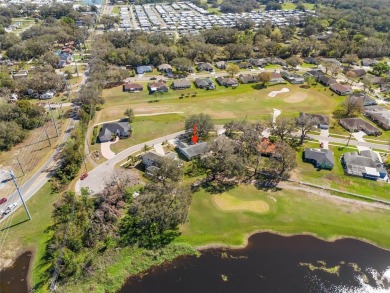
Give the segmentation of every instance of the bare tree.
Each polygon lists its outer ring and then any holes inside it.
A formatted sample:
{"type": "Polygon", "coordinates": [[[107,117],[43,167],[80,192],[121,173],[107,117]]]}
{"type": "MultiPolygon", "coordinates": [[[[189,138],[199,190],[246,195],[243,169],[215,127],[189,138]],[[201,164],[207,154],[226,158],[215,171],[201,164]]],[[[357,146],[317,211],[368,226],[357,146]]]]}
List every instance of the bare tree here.
{"type": "Polygon", "coordinates": [[[296,120],[296,124],[294,125],[299,128],[301,133],[300,136],[300,140],[299,144],[303,145],[304,140],[306,137],[308,132],[314,129],[315,126],[318,125],[318,119],[315,117],[311,115],[307,115],[303,113],[301,113],[301,114],[296,120]]]}
{"type": "Polygon", "coordinates": [[[282,117],[278,117],[276,121],[276,123],[270,123],[271,129],[271,135],[277,136],[281,141],[286,141],[286,139],[291,137],[295,127],[295,123],[294,119],[290,118],[282,117]]]}
{"type": "Polygon", "coordinates": [[[335,116],[340,118],[349,117],[353,117],[357,115],[363,111],[364,107],[364,105],[363,98],[357,97],[351,97],[349,96],[341,103],[338,109],[334,112],[335,116]]]}

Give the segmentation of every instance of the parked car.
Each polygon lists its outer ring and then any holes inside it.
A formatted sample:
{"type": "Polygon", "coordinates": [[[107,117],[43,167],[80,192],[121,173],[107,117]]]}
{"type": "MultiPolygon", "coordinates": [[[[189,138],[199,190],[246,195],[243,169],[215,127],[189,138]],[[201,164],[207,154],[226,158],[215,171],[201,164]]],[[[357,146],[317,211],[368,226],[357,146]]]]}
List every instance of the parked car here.
{"type": "Polygon", "coordinates": [[[0,200],[0,204],[2,204],[6,202],[7,200],[7,198],[3,198],[1,199],[0,200]]]}
{"type": "Polygon", "coordinates": [[[88,173],[85,173],[81,175],[80,178],[82,180],[83,180],[88,177],[88,173]]]}
{"type": "Polygon", "coordinates": [[[11,203],[13,204],[9,205],[7,209],[12,210],[16,208],[17,204],[18,203],[11,203]]]}

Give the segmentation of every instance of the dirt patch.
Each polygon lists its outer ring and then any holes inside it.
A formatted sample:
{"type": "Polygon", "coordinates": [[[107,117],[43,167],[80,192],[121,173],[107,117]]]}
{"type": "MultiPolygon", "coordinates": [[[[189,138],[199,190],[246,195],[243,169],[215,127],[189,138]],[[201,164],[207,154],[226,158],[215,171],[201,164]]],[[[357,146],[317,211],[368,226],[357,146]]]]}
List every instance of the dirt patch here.
{"type": "Polygon", "coordinates": [[[206,109],[202,111],[204,112],[203,113],[207,114],[211,116],[215,119],[225,119],[223,118],[230,119],[238,118],[237,117],[233,112],[229,111],[214,111],[210,109],[206,109]]]}
{"type": "Polygon", "coordinates": [[[299,103],[304,101],[307,97],[307,93],[298,92],[291,95],[285,99],[284,100],[285,102],[290,103],[299,103]]]}
{"type": "Polygon", "coordinates": [[[213,200],[216,205],[222,210],[227,211],[251,211],[257,213],[264,213],[268,211],[269,210],[269,206],[266,202],[261,200],[245,201],[234,197],[229,195],[225,193],[223,194],[213,196],[213,200]]]}

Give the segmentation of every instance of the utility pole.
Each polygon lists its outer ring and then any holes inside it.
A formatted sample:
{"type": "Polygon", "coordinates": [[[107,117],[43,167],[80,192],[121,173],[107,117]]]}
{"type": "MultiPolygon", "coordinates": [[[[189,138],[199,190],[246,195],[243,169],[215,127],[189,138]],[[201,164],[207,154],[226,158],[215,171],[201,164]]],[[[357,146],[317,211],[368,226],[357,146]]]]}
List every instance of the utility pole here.
{"type": "Polygon", "coordinates": [[[23,174],[24,177],[25,175],[25,173],[19,160],[17,156],[16,159],[21,170],[23,174]]]}
{"type": "Polygon", "coordinates": [[[10,174],[12,178],[18,193],[24,207],[29,218],[30,221],[32,218],[29,211],[23,198],[18,185],[15,177],[12,171],[9,171],[9,175],[10,174]]]}
{"type": "Polygon", "coordinates": [[[52,112],[51,106],[49,104],[49,111],[51,115],[52,121],[54,125],[57,137],[59,136],[58,127],[57,129],[57,124],[56,124],[54,116],[52,112]]]}
{"type": "Polygon", "coordinates": [[[45,133],[48,141],[49,142],[49,146],[51,146],[51,144],[49,136],[45,127],[43,127],[45,133]]]}

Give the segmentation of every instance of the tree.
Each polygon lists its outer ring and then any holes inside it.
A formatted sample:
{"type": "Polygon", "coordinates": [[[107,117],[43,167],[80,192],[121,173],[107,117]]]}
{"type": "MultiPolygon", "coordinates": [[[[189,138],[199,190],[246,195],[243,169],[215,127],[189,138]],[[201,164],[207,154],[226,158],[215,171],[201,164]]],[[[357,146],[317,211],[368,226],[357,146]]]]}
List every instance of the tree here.
{"type": "Polygon", "coordinates": [[[290,118],[280,117],[280,116],[276,119],[276,123],[272,123],[272,121],[270,121],[271,131],[271,135],[277,136],[281,141],[286,141],[287,138],[291,138],[292,135],[291,135],[294,130],[295,126],[295,123],[294,119],[290,118]]]}
{"type": "Polygon", "coordinates": [[[128,117],[128,122],[131,123],[133,122],[134,118],[134,112],[132,108],[127,108],[124,113],[125,116],[128,117]]]}
{"type": "Polygon", "coordinates": [[[178,161],[168,158],[161,158],[156,164],[159,168],[150,176],[152,181],[156,182],[160,182],[165,186],[169,183],[173,183],[178,182],[182,179],[183,173],[183,169],[181,165],[179,165],[178,161]]]}
{"type": "Polygon", "coordinates": [[[191,60],[187,58],[183,57],[179,58],[175,58],[171,61],[171,65],[175,67],[178,71],[188,71],[192,68],[193,64],[191,60]]]}
{"type": "Polygon", "coordinates": [[[385,62],[380,62],[372,66],[374,74],[381,75],[389,72],[390,70],[390,66],[385,62]]]}
{"type": "Polygon", "coordinates": [[[308,88],[310,88],[314,83],[315,85],[316,81],[315,77],[311,75],[307,75],[305,78],[305,82],[306,82],[308,88]]]}
{"type": "Polygon", "coordinates": [[[210,132],[214,130],[214,124],[210,116],[206,114],[201,113],[197,115],[192,115],[186,119],[185,124],[185,134],[188,140],[190,140],[193,134],[194,129],[194,125],[196,125],[197,132],[197,136],[202,140],[206,140],[210,132]]]}
{"type": "Polygon", "coordinates": [[[359,58],[358,58],[357,54],[345,54],[343,57],[343,61],[348,64],[350,65],[355,64],[357,64],[359,62],[359,58]]]}
{"type": "Polygon", "coordinates": [[[201,164],[207,172],[209,180],[213,181],[215,180],[220,183],[222,183],[226,180],[229,180],[232,184],[232,179],[238,179],[242,177],[245,171],[245,166],[243,158],[239,153],[236,145],[234,141],[228,138],[223,136],[219,136],[218,138],[209,144],[208,153],[201,158],[201,164]]]}
{"type": "Polygon", "coordinates": [[[4,121],[0,121],[0,150],[5,151],[5,150],[9,150],[15,145],[21,142],[22,142],[26,135],[26,133],[16,122],[12,121],[8,122],[4,121]]]}
{"type": "Polygon", "coordinates": [[[302,11],[306,11],[306,9],[305,5],[301,2],[299,2],[296,6],[296,8],[294,9],[302,11]]]}
{"type": "Polygon", "coordinates": [[[364,89],[365,92],[368,87],[370,89],[372,85],[372,83],[370,79],[366,76],[364,77],[363,77],[362,81],[364,89]]]}
{"type": "Polygon", "coordinates": [[[303,61],[300,57],[296,56],[292,56],[286,60],[287,65],[292,66],[290,67],[296,68],[296,67],[301,65],[303,62],[303,61]]]}
{"type": "Polygon", "coordinates": [[[351,82],[351,86],[353,83],[353,82],[356,77],[356,76],[355,72],[352,71],[348,71],[346,74],[347,79],[351,82]]]}
{"type": "Polygon", "coordinates": [[[264,87],[268,84],[267,83],[271,81],[271,73],[267,72],[261,72],[259,75],[259,79],[262,84],[263,88],[264,87]]]}
{"type": "Polygon", "coordinates": [[[232,77],[240,72],[240,69],[238,65],[234,64],[229,64],[226,68],[226,72],[232,77]]]}
{"type": "Polygon", "coordinates": [[[280,3],[276,2],[268,2],[266,5],[265,9],[266,11],[273,10],[282,10],[282,5],[280,3]]]}
{"type": "Polygon", "coordinates": [[[318,125],[318,119],[315,117],[311,115],[306,115],[303,113],[301,113],[301,114],[296,120],[295,126],[301,131],[299,144],[302,145],[306,137],[308,132],[314,129],[315,126],[318,125]]]}
{"type": "Polygon", "coordinates": [[[282,141],[276,143],[276,149],[271,156],[266,169],[269,174],[276,176],[280,179],[285,179],[289,178],[291,172],[296,166],[296,157],[295,152],[290,145],[282,141]]]}
{"type": "Polygon", "coordinates": [[[341,103],[334,113],[336,117],[341,118],[350,117],[354,117],[358,115],[359,113],[363,112],[364,106],[364,99],[357,97],[353,97],[349,96],[341,103]]]}
{"type": "Polygon", "coordinates": [[[332,76],[332,77],[336,77],[342,70],[341,66],[333,62],[331,62],[329,69],[332,76]]]}

